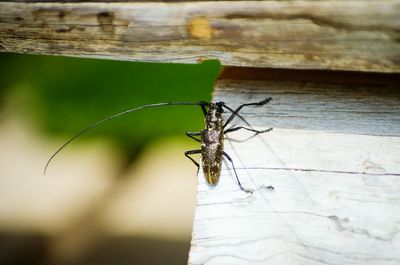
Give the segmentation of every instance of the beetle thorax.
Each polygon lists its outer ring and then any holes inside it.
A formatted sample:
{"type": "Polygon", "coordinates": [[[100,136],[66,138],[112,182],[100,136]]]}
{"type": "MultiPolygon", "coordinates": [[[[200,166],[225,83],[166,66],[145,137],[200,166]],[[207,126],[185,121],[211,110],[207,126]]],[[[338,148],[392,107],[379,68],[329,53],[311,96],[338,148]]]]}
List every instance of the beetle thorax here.
{"type": "Polygon", "coordinates": [[[222,108],[216,104],[212,102],[208,110],[207,114],[205,118],[205,123],[206,129],[222,129],[222,117],[221,112],[222,114],[222,108]]]}

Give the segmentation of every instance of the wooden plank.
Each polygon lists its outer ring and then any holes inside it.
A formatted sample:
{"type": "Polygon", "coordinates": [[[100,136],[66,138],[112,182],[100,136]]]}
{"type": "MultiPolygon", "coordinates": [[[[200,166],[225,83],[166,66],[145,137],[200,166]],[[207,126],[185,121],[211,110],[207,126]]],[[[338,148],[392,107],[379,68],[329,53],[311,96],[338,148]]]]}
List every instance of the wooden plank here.
{"type": "Polygon", "coordinates": [[[213,100],[222,101],[237,107],[241,103],[255,101],[272,96],[271,104],[264,107],[249,107],[243,110],[242,115],[257,128],[264,129],[273,126],[273,132],[253,137],[248,131],[232,133],[225,142],[225,150],[233,158],[243,186],[254,189],[254,194],[247,194],[239,190],[229,164],[224,165],[219,183],[215,188],[207,185],[200,170],[196,210],[189,264],[360,264],[400,264],[400,146],[400,90],[398,84],[365,85],[361,84],[328,84],[321,82],[247,80],[243,79],[223,79],[218,82],[213,100]]]}
{"type": "Polygon", "coordinates": [[[350,134],[360,134],[394,136],[400,136],[400,95],[399,91],[400,75],[392,75],[348,73],[341,73],[321,71],[295,71],[287,70],[277,74],[275,70],[260,69],[251,73],[244,70],[249,79],[227,79],[232,78],[241,78],[240,74],[243,70],[239,68],[229,68],[221,77],[217,84],[217,90],[214,100],[227,102],[235,106],[239,105],[243,102],[257,101],[269,95],[274,98],[270,108],[258,109],[244,109],[242,113],[246,116],[249,122],[256,126],[266,126],[271,124],[279,128],[302,130],[301,129],[350,134]],[[267,78],[270,80],[256,80],[258,74],[260,78],[267,78]],[[376,82],[370,85],[366,82],[376,82]],[[324,78],[330,83],[323,82],[324,78]]]}
{"type": "Polygon", "coordinates": [[[396,0],[376,1],[257,1],[158,3],[20,3],[12,2],[0,3],[0,51],[11,52],[60,55],[142,61],[193,63],[207,59],[219,59],[223,65],[302,69],[326,69],[389,72],[400,72],[400,26],[398,12],[400,8],[400,1],[396,0]]]}
{"type": "MultiPolygon", "coordinates": [[[[106,3],[115,2],[120,2],[118,3],[127,2],[163,2],[167,3],[182,2],[188,2],[190,1],[180,0],[166,0],[168,1],[162,0],[90,0],[90,2],[106,3]]],[[[13,2],[34,3],[41,2],[58,3],[70,3],[85,2],[89,2],[86,0],[6,0],[2,2],[13,2]]],[[[216,2],[227,1],[231,2],[238,1],[242,1],[240,0],[193,0],[189,2],[216,2]]],[[[337,1],[342,1],[344,2],[349,0],[334,0],[337,1]]],[[[293,0],[296,1],[303,1],[301,0],[293,0]]],[[[315,1],[322,1],[320,0],[312,0],[315,1]]],[[[283,1],[281,0],[275,0],[278,1],[283,1]]],[[[360,1],[365,1],[363,0],[357,0],[360,1]]],[[[287,0],[282,0],[285,1],[287,0]]]]}

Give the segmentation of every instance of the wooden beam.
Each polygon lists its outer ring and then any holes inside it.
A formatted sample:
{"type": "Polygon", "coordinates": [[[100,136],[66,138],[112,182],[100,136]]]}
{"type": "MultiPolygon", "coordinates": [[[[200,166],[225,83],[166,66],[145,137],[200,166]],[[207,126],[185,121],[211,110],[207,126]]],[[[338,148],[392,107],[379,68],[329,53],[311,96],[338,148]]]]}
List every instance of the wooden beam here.
{"type": "MultiPolygon", "coordinates": [[[[231,167],[228,163],[223,167],[220,182],[214,187],[207,185],[200,170],[196,210],[189,264],[352,264],[400,264],[400,258],[400,150],[400,83],[394,80],[385,83],[383,78],[377,78],[381,84],[362,84],[359,80],[343,84],[339,82],[305,81],[298,80],[300,73],[291,81],[291,75],[286,75],[286,80],[279,80],[279,75],[273,80],[264,80],[273,74],[266,72],[263,79],[251,77],[247,79],[236,70],[223,74],[216,87],[213,100],[227,102],[234,107],[247,102],[255,102],[268,97],[273,97],[271,103],[262,107],[246,107],[240,114],[257,129],[275,128],[272,132],[252,137],[252,133],[238,131],[229,135],[225,142],[225,150],[233,159],[243,186],[256,190],[253,194],[244,193],[237,185],[231,167]]],[[[306,71],[302,79],[308,79],[306,71]]],[[[236,119],[237,125],[242,123],[236,119]]]]}
{"type": "Polygon", "coordinates": [[[194,63],[207,59],[219,59],[223,65],[261,67],[304,69],[325,69],[388,72],[400,72],[400,25],[398,21],[398,12],[400,8],[400,0],[373,1],[263,1],[144,3],[30,3],[4,2],[0,3],[0,51],[10,52],[59,55],[141,61],[194,63]]]}

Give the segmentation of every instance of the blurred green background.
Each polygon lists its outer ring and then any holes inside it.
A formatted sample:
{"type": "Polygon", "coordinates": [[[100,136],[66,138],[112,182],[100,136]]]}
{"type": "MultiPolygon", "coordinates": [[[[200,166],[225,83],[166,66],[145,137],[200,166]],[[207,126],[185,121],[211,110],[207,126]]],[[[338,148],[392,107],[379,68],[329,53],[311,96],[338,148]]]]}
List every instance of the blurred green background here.
{"type": "Polygon", "coordinates": [[[185,136],[185,131],[200,131],[203,127],[203,113],[198,106],[170,106],[141,110],[108,122],[88,132],[61,152],[52,163],[46,176],[42,172],[45,162],[59,146],[88,125],[109,115],[146,104],[171,101],[210,101],[213,85],[221,67],[218,61],[208,61],[195,65],[146,63],[47,56],[8,54],[2,53],[0,60],[0,264],[62,264],[66,265],[95,264],[186,264],[190,244],[191,230],[195,204],[196,168],[183,154],[185,150],[198,148],[198,143],[185,136]]]}
{"type": "MultiPolygon", "coordinates": [[[[220,69],[219,61],[206,61],[198,65],[148,63],[89,59],[82,59],[63,57],[9,54],[0,54],[1,105],[8,99],[15,110],[31,118],[38,128],[52,137],[57,136],[67,139],[83,128],[94,122],[112,114],[128,109],[146,104],[173,101],[197,101],[201,100],[210,101],[213,85],[220,69]]],[[[134,155],[147,143],[153,139],[164,135],[179,134],[184,135],[185,131],[200,131],[203,126],[203,118],[200,107],[188,106],[178,106],[143,110],[130,114],[107,123],[90,132],[82,138],[105,136],[120,146],[126,154],[130,156],[134,155]]]]}

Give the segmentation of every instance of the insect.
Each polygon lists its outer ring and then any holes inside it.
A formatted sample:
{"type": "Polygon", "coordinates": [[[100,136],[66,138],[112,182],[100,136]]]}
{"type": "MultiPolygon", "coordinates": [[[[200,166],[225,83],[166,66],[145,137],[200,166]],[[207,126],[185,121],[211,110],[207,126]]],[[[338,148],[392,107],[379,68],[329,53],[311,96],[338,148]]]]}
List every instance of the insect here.
{"type": "Polygon", "coordinates": [[[242,104],[234,110],[232,109],[223,102],[215,102],[215,103],[203,101],[195,102],[169,102],[150,104],[127,110],[107,117],[90,125],[78,133],[66,142],[50,157],[45,166],[44,175],[50,163],[56,155],[70,143],[77,138],[89,130],[107,121],[132,112],[147,108],[178,105],[195,105],[200,106],[204,115],[205,129],[200,132],[186,132],[187,136],[201,143],[201,149],[191,150],[185,152],[185,156],[191,160],[199,170],[200,164],[189,155],[197,154],[201,154],[202,165],[202,169],[207,182],[212,185],[217,185],[221,172],[221,164],[224,157],[231,163],[237,182],[241,190],[251,193],[252,191],[243,187],[240,181],[232,159],[223,149],[224,136],[229,133],[242,129],[257,133],[255,134],[270,132],[272,128],[264,130],[256,130],[248,127],[240,126],[226,129],[227,126],[236,116],[245,121],[248,126],[250,126],[239,113],[244,106],[261,106],[266,104],[272,100],[272,98],[267,98],[262,101],[242,104]],[[232,113],[224,123],[222,116],[225,108],[232,113]]]}

